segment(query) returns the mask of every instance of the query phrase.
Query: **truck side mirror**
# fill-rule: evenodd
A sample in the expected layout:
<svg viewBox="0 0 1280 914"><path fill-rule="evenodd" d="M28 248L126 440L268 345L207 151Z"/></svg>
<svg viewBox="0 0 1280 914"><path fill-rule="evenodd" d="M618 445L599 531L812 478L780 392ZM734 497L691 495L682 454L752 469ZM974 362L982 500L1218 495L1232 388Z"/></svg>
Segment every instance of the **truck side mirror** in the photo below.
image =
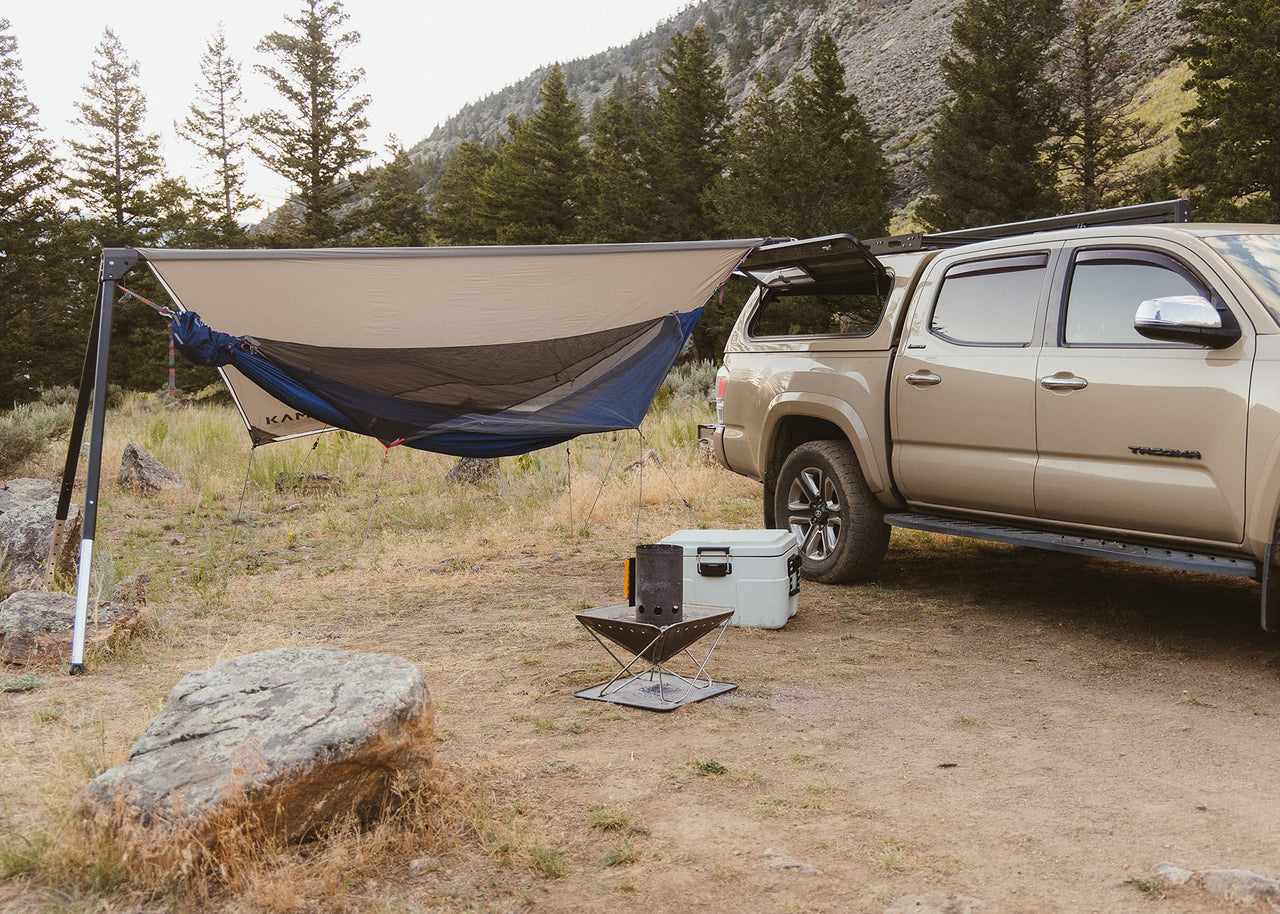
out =
<svg viewBox="0 0 1280 914"><path fill-rule="evenodd" d="M1240 328L1230 311L1217 309L1210 301L1199 295L1178 295L1146 300L1139 304L1134 319L1135 330L1143 337L1159 341L1189 343L1215 349L1227 348L1235 343L1241 336Z"/></svg>

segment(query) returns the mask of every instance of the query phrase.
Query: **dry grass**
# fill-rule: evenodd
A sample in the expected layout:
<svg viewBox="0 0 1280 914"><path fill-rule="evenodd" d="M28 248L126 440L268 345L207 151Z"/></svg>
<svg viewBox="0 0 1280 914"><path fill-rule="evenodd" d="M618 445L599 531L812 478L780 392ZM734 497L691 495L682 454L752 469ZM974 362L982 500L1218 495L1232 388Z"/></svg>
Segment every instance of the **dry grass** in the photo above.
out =
<svg viewBox="0 0 1280 914"><path fill-rule="evenodd" d="M564 447L500 461L498 477L486 485L457 487L443 482L453 458L399 448L387 452L375 442L342 433L250 451L238 417L227 407L180 408L150 396L131 395L107 420L94 583L96 596L135 571L152 574L150 596L134 643L115 653L89 656L86 676L67 680L54 667L4 681L0 770L0 910L124 910L139 904L277 912L315 909L384 910L397 890L385 877L419 858L462 859L466 866L526 868L545 880L569 873L574 852L520 813L503 771L475 758L439 764L432 784L369 828L350 823L301 848L286 848L239 819L203 841L174 841L174 853L145 857L127 833L111 828L86 829L74 810L76 792L91 777L120 762L180 675L240 654L280 646L319 644L398 652L422 663L421 642L447 658L444 688L482 678L495 660L537 668L543 657L525 636L553 606L507 585L511 577L587 564L612 566L638 543L686 526L725 525L726 514L753 522L752 485L705 463L696 453L696 423L710 418L706 403L677 395L647 420L642 437L633 432L595 436ZM186 481L187 490L148 498L116 488L113 474L127 441L139 442ZM483 655L441 639L437 622L422 619L423 602L453 607L491 643ZM571 584L553 605L557 613L613 599L620 573L603 581ZM26 461L21 474L55 476L63 458L55 449ZM518 602L500 623L475 617L496 592ZM297 488L276 483L311 473L329 475L335 484ZM561 643L580 644L583 635L563 621ZM543 717L532 726L552 735L564 722ZM661 460L625 469L653 448ZM624 848L617 863L635 858Z"/></svg>

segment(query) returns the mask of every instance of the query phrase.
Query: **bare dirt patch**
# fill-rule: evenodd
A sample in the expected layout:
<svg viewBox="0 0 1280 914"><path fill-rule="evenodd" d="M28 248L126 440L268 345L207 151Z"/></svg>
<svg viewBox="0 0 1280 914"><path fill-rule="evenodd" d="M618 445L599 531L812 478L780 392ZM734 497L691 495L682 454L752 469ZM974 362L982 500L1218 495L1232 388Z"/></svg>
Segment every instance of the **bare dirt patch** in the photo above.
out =
<svg viewBox="0 0 1280 914"><path fill-rule="evenodd" d="M1224 903L1190 889L1164 889L1151 880L1154 865L1167 860L1188 868L1237 867L1280 877L1280 785L1269 772L1280 751L1280 642L1257 629L1257 585L897 531L881 574L867 586L802 587L799 614L781 631L730 629L711 662L717 678L740 684L736 692L665 715L579 699L572 692L612 676L612 660L573 619L575 610L618 601L621 556L691 521L660 475L645 478L639 517L633 480L584 528L593 490L579 480L578 501L526 501L507 481L486 489L414 493L415 479L441 477L449 462L414 455L412 467L385 480L375 545L362 552L365 514L323 499L287 513L297 496L263 496L259 516L238 536L248 556L213 598L191 583L205 554L197 513L155 538L148 531L188 509L172 500L165 511L115 494L117 557L134 541L158 539L175 577L156 581L147 638L72 681L48 669L40 689L0 693L0 808L9 856L22 836L58 839L57 822L91 774L122 759L179 675L235 654L291 643L398 653L421 666L437 704L440 826L379 844L357 834L284 854L205 903L119 885L101 890L44 862L0 882L0 910L53 910L78 891L86 909L441 911L883 911L895 898L941 891L985 900L990 911L1219 911ZM675 473L706 526L749 526L757 514L758 487L691 460ZM373 471L349 491L354 505L371 491Z"/></svg>

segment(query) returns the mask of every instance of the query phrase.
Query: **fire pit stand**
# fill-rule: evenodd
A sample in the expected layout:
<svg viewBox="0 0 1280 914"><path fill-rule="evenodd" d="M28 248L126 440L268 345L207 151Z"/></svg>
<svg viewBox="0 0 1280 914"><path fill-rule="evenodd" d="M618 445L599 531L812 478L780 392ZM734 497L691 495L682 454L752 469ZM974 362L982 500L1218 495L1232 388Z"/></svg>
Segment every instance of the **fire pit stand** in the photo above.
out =
<svg viewBox="0 0 1280 914"><path fill-rule="evenodd" d="M637 620L634 606L621 603L581 611L575 616L621 667L619 672L606 683L576 692L577 697L661 711L669 711L686 704L719 695L736 688L736 684L714 681L706 671L707 665L734 612L732 607L685 603L679 620L664 626ZM703 637L718 629L716 638L700 661L689 649ZM697 666L692 675L676 672L668 662L685 658ZM611 647L611 643L625 652L622 657Z"/></svg>

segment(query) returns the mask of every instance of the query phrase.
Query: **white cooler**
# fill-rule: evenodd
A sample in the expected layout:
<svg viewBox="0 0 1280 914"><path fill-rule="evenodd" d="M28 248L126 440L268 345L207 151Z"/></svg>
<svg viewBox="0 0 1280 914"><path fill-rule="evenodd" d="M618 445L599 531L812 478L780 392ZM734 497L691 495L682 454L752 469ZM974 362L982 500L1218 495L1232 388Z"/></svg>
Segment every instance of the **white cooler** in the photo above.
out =
<svg viewBox="0 0 1280 914"><path fill-rule="evenodd" d="M665 544L677 544L684 548L683 597L685 602L731 607L736 611L729 624L774 629L783 627L791 616L796 615L798 604L800 559L796 537L788 530L690 530L679 530L660 541Z"/></svg>

